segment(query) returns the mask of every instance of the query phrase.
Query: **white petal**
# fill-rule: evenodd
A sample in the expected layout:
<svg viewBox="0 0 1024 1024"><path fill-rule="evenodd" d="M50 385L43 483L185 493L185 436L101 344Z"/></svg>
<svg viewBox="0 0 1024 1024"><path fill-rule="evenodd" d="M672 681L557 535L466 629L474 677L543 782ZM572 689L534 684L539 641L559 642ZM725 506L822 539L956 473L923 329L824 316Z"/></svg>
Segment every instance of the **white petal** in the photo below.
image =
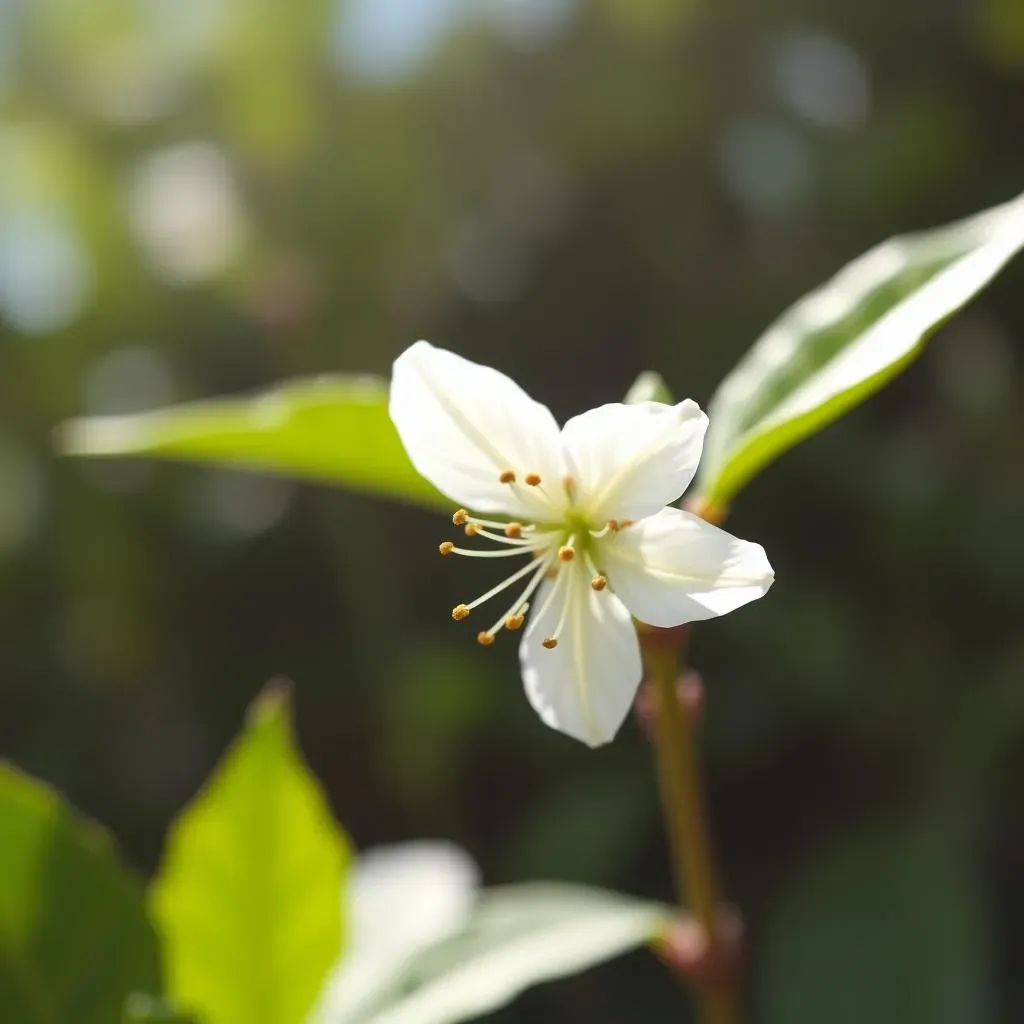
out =
<svg viewBox="0 0 1024 1024"><path fill-rule="evenodd" d="M349 929L348 942L340 960L325 985L317 1011L309 1019L316 1024L343 1024L391 984L413 955L463 928L474 906L479 885L479 871L465 851L447 842L420 841L368 850L360 856L348 890L345 911Z"/></svg>
<svg viewBox="0 0 1024 1024"><path fill-rule="evenodd" d="M435 486L459 504L480 512L500 512L537 518L555 518L545 494L561 499L565 469L557 423L548 409L528 396L515 382L501 373L419 340L395 360L390 395L390 415L414 467ZM540 474L545 489L527 487L522 481L528 473ZM519 482L513 486L499 482L501 472L511 469Z"/></svg>
<svg viewBox="0 0 1024 1024"><path fill-rule="evenodd" d="M556 582L545 581L535 603L540 610L553 586L560 588L556 598L543 615L534 615L519 646L524 686L531 704L546 724L593 747L612 740L633 702L642 674L639 646L630 614L620 600L608 590L595 593L590 584L591 577L584 565L574 563L562 569ZM568 607L556 649L544 649L541 641L554 633L567 601Z"/></svg>
<svg viewBox="0 0 1024 1024"><path fill-rule="evenodd" d="M615 591L636 618L653 626L669 627L722 615L766 594L775 577L762 546L739 539L693 515L674 508L668 508L600 541L596 557Z"/></svg>
<svg viewBox="0 0 1024 1024"><path fill-rule="evenodd" d="M597 520L630 518L639 519L652 514L679 497L692 480L699 462L708 420L696 403L688 400L674 406L653 402L631 404L607 404L569 420L562 431L562 441L567 453L570 470L578 485L579 500Z"/></svg>

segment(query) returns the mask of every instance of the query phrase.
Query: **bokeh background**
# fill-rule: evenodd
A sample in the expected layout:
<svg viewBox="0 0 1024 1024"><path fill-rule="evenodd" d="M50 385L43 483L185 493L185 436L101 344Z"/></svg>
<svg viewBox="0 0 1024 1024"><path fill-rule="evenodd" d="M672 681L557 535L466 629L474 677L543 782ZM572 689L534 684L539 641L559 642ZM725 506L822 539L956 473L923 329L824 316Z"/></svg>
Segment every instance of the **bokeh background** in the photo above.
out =
<svg viewBox="0 0 1024 1024"><path fill-rule="evenodd" d="M55 457L50 430L70 415L130 411L325 371L386 373L393 357L419 336L507 370L562 417L622 395L639 370L660 369L676 392L703 401L774 315L882 237L962 217L1024 189L1024 7L1014 0L290 0L0 0L0 754L53 783L112 829L139 870L153 870L169 820L198 787L268 677L293 678L301 744L358 846L432 835L465 844L492 883L542 876L591 882L667 899L670 887L647 744L632 721L612 746L594 753L542 727L522 696L513 643L480 650L447 614L486 579L435 557L444 519L325 488L191 466L68 462ZM980 1024L1024 1019L1024 636L1020 630L1024 540L1021 377L1024 265L1018 264L936 337L921 360L881 396L786 456L741 494L729 528L767 546L779 579L767 600L695 631L691 656L709 683L704 753L725 887L748 913L752 1016L768 1024ZM530 994L495 1018L503 1022L681 1020L686 1012L674 982L645 953Z"/></svg>

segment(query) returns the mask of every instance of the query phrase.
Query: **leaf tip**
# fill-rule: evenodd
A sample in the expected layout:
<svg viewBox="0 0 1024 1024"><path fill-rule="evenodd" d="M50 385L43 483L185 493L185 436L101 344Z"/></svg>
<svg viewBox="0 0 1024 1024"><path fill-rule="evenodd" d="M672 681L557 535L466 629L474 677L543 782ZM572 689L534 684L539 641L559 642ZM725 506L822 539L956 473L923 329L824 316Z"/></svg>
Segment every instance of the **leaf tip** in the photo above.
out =
<svg viewBox="0 0 1024 1024"><path fill-rule="evenodd" d="M625 404L636 404L649 401L672 404L674 400L671 392L661 374L655 371L645 371L640 373L628 391L624 399Z"/></svg>
<svg viewBox="0 0 1024 1024"><path fill-rule="evenodd" d="M138 434L137 417L127 416L102 416L77 418L65 421L52 429L51 436L53 447L60 455L75 456L89 456L122 454L130 452L137 447Z"/></svg>
<svg viewBox="0 0 1024 1024"><path fill-rule="evenodd" d="M250 705L248 717L251 722L258 723L269 719L282 717L290 718L293 688L293 682L284 676L271 678Z"/></svg>

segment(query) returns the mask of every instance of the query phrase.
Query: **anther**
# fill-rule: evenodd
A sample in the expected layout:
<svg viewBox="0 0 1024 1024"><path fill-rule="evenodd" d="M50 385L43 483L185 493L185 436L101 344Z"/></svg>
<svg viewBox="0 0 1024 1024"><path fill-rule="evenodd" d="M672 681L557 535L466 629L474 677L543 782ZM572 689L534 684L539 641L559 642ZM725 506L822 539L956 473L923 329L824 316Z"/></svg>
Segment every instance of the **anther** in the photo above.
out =
<svg viewBox="0 0 1024 1024"><path fill-rule="evenodd" d="M575 502L576 494L576 482L574 478L570 476L566 476L563 480L563 486L566 494L570 501L571 502Z"/></svg>
<svg viewBox="0 0 1024 1024"><path fill-rule="evenodd" d="M517 539L521 537L523 530L523 524L516 522L511 522L504 527L504 532L507 537Z"/></svg>
<svg viewBox="0 0 1024 1024"><path fill-rule="evenodd" d="M608 583L607 578L603 575L598 575L592 579L591 584L593 590L597 591L601 591L605 589Z"/></svg>
<svg viewBox="0 0 1024 1024"><path fill-rule="evenodd" d="M547 649L554 649L558 644L558 640L554 637L548 637L542 640L542 645Z"/></svg>
<svg viewBox="0 0 1024 1024"><path fill-rule="evenodd" d="M443 556L449 555L454 551L455 547L454 543L450 541L444 541L439 544L439 553Z"/></svg>
<svg viewBox="0 0 1024 1024"><path fill-rule="evenodd" d="M524 478L527 485L534 487L539 486L541 482L541 478L539 474L535 473L529 473Z"/></svg>
<svg viewBox="0 0 1024 1024"><path fill-rule="evenodd" d="M525 621L525 617L521 614L514 614L507 617L504 622L506 629L513 631L521 629Z"/></svg>
<svg viewBox="0 0 1024 1024"><path fill-rule="evenodd" d="M468 617L470 613L470 608L465 604L459 604L453 608L451 614L454 621L461 621Z"/></svg>
<svg viewBox="0 0 1024 1024"><path fill-rule="evenodd" d="M620 528L620 524L615 520L609 520L606 525L607 529L612 532L617 532Z"/></svg>
<svg viewBox="0 0 1024 1024"><path fill-rule="evenodd" d="M575 552L573 548L569 546L561 546L558 550L557 555L559 560L563 562L568 562L572 561L575 555Z"/></svg>
<svg viewBox="0 0 1024 1024"><path fill-rule="evenodd" d="M477 634L477 643L483 646L488 646L494 643L494 635L486 631L482 631Z"/></svg>
<svg viewBox="0 0 1024 1024"><path fill-rule="evenodd" d="M510 469L506 469L499 474L499 482L505 484L510 484L515 482L516 478L514 471Z"/></svg>
<svg viewBox="0 0 1024 1024"><path fill-rule="evenodd" d="M455 526L464 526L468 521L469 515L466 509L459 509L452 515L452 521Z"/></svg>
<svg viewBox="0 0 1024 1024"><path fill-rule="evenodd" d="M465 535L471 537L478 535L480 527L473 523L467 523L464 528Z"/></svg>
<svg viewBox="0 0 1024 1024"><path fill-rule="evenodd" d="M623 529L627 528L633 525L633 520L629 519L624 519L620 521L619 526Z"/></svg>

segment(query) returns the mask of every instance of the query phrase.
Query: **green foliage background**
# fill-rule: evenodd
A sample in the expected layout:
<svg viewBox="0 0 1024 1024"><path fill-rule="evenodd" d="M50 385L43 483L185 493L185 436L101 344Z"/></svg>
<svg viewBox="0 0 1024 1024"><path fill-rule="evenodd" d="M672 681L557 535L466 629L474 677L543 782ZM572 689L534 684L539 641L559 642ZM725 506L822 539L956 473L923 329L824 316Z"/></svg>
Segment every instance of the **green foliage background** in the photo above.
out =
<svg viewBox="0 0 1024 1024"><path fill-rule="evenodd" d="M209 772L263 681L282 672L294 679L297 726L305 753L358 846L431 834L459 840L480 859L489 884L542 876L593 882L663 899L670 889L647 750L635 727L596 755L541 727L522 696L512 644L479 650L446 614L487 579L435 558L445 518L317 487L196 467L55 461L49 430L68 416L143 409L323 372L381 372L417 336L502 367L562 416L619 396L641 369L657 368L675 391L703 402L769 321L846 262L890 234L946 222L1018 194L1024 178L1020 123L1024 14L1009 0L703 2L692 0L295 2L93 0L0 0L0 753L109 826L140 870L153 869L167 823ZM782 458L740 496L730 528L767 546L779 579L767 601L696 631L692 658L708 671L707 766L726 888L750 916L752 1001L767 1024L1018 1020L1024 1011L1022 842L1024 655L1017 608L1024 571L1020 267L1014 267L935 339L922 359L869 405ZM211 144L229 161L242 227L229 258L194 282L178 283L139 240L139 188L151 155L183 143ZM528 996L499 1016L502 1021L678 1019L674 984L640 957ZM388 9L385 30L365 13Z"/></svg>

